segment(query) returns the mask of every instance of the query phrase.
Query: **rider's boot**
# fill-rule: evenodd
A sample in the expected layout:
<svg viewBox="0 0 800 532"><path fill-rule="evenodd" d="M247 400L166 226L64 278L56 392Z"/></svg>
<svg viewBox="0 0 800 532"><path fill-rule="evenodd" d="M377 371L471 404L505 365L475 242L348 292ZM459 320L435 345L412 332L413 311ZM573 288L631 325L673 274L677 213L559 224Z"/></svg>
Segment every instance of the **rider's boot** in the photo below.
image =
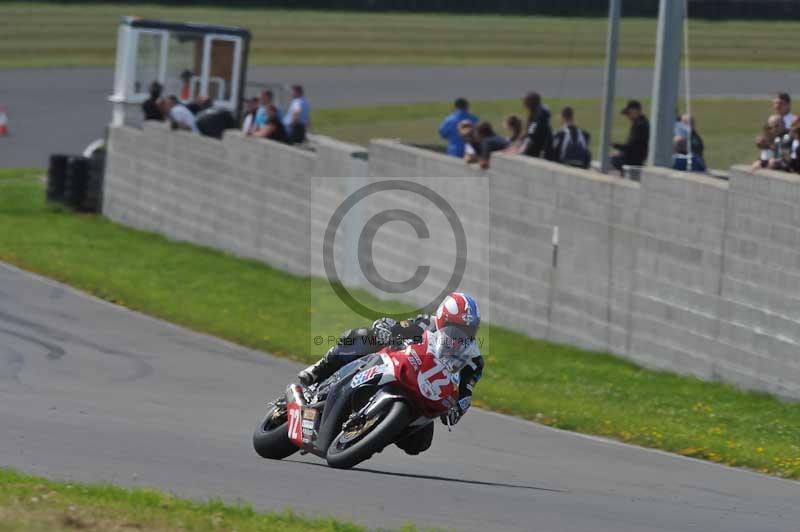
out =
<svg viewBox="0 0 800 532"><path fill-rule="evenodd" d="M335 346L329 349L325 356L316 363L304 369L298 373L298 378L303 385L307 386L324 381L347 363L375 350L375 342L369 342L370 330L363 329L352 329L344 332Z"/></svg>
<svg viewBox="0 0 800 532"><path fill-rule="evenodd" d="M333 357L327 355L316 363L300 371L297 376L301 383L305 386L309 386L316 383L321 382L329 377L339 369L340 365L336 363Z"/></svg>

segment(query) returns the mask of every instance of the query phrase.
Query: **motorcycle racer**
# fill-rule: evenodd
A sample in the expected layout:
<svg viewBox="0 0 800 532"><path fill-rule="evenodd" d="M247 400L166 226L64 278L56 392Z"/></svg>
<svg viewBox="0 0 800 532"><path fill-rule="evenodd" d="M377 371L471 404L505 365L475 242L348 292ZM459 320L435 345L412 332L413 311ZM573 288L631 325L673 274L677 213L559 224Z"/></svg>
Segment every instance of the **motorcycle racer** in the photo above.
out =
<svg viewBox="0 0 800 532"><path fill-rule="evenodd" d="M390 346L403 347L405 342L420 343L426 333L430 352L444 365L457 381L459 388L459 399L449 412L441 417L442 422L450 426L456 424L470 407L474 386L481 377L484 363L476 339L476 334L480 324L480 314L475 300L467 294L460 292L452 292L442 301L434 315L419 315L405 320L397 321L391 318L382 318L375 321L370 328L351 329L344 332L324 357L298 374L298 378L303 385L307 386L324 381L347 363ZM430 447L433 435L433 423L428 423L425 427L395 443L409 454L417 454Z"/></svg>

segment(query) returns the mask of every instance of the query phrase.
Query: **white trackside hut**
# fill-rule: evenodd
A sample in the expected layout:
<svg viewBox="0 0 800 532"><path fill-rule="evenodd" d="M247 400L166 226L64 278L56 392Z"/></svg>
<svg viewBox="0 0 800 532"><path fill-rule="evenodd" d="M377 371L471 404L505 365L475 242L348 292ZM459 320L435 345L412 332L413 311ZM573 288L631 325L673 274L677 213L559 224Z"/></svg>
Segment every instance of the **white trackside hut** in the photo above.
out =
<svg viewBox="0 0 800 532"><path fill-rule="evenodd" d="M110 100L113 104L112 125L138 125L141 121L140 104L148 98L149 85L156 80L163 86L163 96L174 95L182 102L187 103L202 98L210 98L214 106L228 109L239 119L241 111L250 33L244 28L166 22L124 16L119 25L114 90Z"/></svg>

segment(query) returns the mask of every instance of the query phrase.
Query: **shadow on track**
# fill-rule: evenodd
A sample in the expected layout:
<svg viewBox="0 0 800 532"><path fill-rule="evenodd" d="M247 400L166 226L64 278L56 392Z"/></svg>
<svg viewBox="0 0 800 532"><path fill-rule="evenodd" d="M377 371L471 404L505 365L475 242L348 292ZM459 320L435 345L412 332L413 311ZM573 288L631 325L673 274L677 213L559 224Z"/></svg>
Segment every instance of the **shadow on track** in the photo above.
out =
<svg viewBox="0 0 800 532"><path fill-rule="evenodd" d="M496 482L462 479L437 475L430 475L384 471L366 468L357 467L349 471L368 473L379 475L430 480L472 485L509 488L551 492L560 493L569 493L568 489L549 488L537 486L533 486ZM311 462L284 459L283 462L289 462L306 465L326 468L330 469L326 464Z"/></svg>

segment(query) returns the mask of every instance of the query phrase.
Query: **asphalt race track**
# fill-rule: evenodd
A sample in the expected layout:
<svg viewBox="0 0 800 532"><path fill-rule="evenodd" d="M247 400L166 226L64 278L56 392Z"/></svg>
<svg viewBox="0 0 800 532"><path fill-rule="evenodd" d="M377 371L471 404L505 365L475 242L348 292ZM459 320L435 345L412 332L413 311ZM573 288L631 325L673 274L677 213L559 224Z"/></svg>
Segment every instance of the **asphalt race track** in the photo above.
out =
<svg viewBox="0 0 800 532"><path fill-rule="evenodd" d="M473 411L450 434L439 425L432 450L413 458L392 447L351 472L328 469L318 458L298 455L281 462L262 460L251 449L251 431L261 415L264 401L280 393L299 367L294 363L251 351L119 308L0 264L0 464L55 478L160 487L184 496L250 500L259 509L292 507L307 514L332 514L373 526L397 526L405 522L464 530L505 530L621 532L628 531L768 532L797 530L800 517L800 484L788 481L573 434L482 411Z"/></svg>
<svg viewBox="0 0 800 532"><path fill-rule="evenodd" d="M300 83L305 86L312 106L322 108L450 100L458 96L488 100L520 97L529 90L539 90L546 98L600 98L603 79L602 67L594 67L391 66L305 66L301 67L250 67L248 74L249 82ZM39 68L0 70L0 106L8 107L11 135L0 139L0 167L45 167L50 153L79 153L92 141L103 136L112 111L107 101L113 86L113 70L109 68ZM769 112L768 94L800 85L800 71L762 71L697 69L692 72L692 90L695 97L740 97L765 99L765 117ZM652 89L652 69L630 68L618 71L617 94L621 97L648 98Z"/></svg>

